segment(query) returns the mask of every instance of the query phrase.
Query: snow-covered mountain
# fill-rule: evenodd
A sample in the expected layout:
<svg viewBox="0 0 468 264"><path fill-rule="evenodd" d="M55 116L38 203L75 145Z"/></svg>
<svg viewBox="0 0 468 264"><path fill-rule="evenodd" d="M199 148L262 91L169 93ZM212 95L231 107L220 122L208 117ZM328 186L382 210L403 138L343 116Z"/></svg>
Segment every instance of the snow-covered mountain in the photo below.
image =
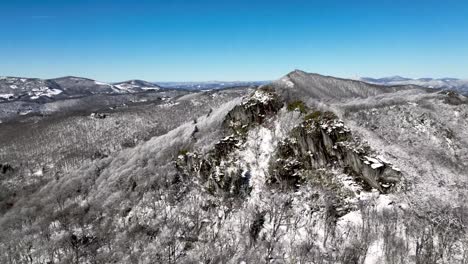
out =
<svg viewBox="0 0 468 264"><path fill-rule="evenodd" d="M28 99L35 100L41 98L50 98L59 95L63 93L63 91L59 85L53 81L49 80L45 80L34 78L27 78L5 77L0 77L0 103L3 99L3 101L19 99Z"/></svg>
<svg viewBox="0 0 468 264"><path fill-rule="evenodd" d="M162 88L157 85L156 84L145 81L139 80L131 80L127 81L118 83L114 83L114 86L118 89L122 91L136 92L149 91L147 90L155 91L159 90Z"/></svg>
<svg viewBox="0 0 468 264"><path fill-rule="evenodd" d="M49 101L53 99L60 99L84 96L95 94L122 94L155 91L162 89L208 90L217 89L223 89L237 87L256 86L269 83L265 81L251 82L243 82L239 81L233 82L222 82L218 81L202 82L164 82L156 83L140 80L130 80L122 82L110 83L103 82L81 77L68 76L49 80L34 78L4 77L0 77L0 102L5 101L22 100Z"/></svg>
<svg viewBox="0 0 468 264"><path fill-rule="evenodd" d="M370 83L384 85L409 85L409 84L421 86L429 88L441 89L446 90L452 90L460 92L466 94L468 93L468 80L465 80L453 78L441 78L437 79L431 78L422 78L416 79L406 78L398 76L393 76L395 77L375 78L363 77L359 80Z"/></svg>
<svg viewBox="0 0 468 264"><path fill-rule="evenodd" d="M53 99L62 99L93 95L94 94L121 94L142 92L150 90L155 91L161 88L155 84L139 80L134 80L118 83L106 83L86 78L69 76L47 80L35 78L0 77L0 101L26 100L41 101L49 101Z"/></svg>
<svg viewBox="0 0 468 264"><path fill-rule="evenodd" d="M92 115L75 112L0 124L0 262L33 263L321 263L466 263L468 254L468 98L455 92L430 89L415 85L384 86L314 74L296 70L271 83L256 87L202 91L162 92L151 101L129 105Z"/></svg>

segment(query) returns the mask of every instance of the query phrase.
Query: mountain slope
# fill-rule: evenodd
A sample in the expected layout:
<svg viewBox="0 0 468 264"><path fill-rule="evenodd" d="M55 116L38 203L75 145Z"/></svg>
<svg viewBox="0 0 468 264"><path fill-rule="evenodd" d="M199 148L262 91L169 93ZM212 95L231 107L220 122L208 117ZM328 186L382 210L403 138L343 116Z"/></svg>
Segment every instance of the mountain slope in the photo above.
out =
<svg viewBox="0 0 468 264"><path fill-rule="evenodd" d="M0 102L4 101L8 101L16 99L28 99L35 100L41 98L51 98L55 96L59 95L64 92L59 85L53 81L49 80L45 80L33 78L24 78L8 77L0 78Z"/></svg>
<svg viewBox="0 0 468 264"><path fill-rule="evenodd" d="M466 261L468 210L467 206L468 102L466 97L450 92L440 92L412 86L385 87L295 71L278 81L244 94L233 94L205 113L188 113L191 120L177 124L172 129L134 146L82 164L80 168L60 175L35 192L9 197L7 208L1 218L0 248L2 261L60 262L137 263L367 263L453 263ZM195 107L200 94L194 93L179 97L175 103L189 102ZM208 96L215 100L227 91L212 91ZM14 173L7 167L5 175Z"/></svg>
<svg viewBox="0 0 468 264"><path fill-rule="evenodd" d="M420 87L413 86L400 87L396 86L386 87L353 80L339 79L332 77L324 76L317 74L307 73L302 71L296 70L277 81L272 84L283 96L290 98L299 99L303 98L317 100L349 100L355 98L364 98L381 94L394 92L402 90L414 89L419 90L424 90Z"/></svg>
<svg viewBox="0 0 468 264"><path fill-rule="evenodd" d="M100 82L92 79L70 76L46 80L35 78L4 77L0 78L0 102L19 100L25 101L48 102L54 99L63 99L81 97L96 94L125 94L159 90L160 87L152 83L140 80L132 80L113 84Z"/></svg>
<svg viewBox="0 0 468 264"><path fill-rule="evenodd" d="M123 91L136 92L140 92L148 90L157 90L161 89L159 86L153 83L148 82L140 80L131 80L127 81L118 83L114 83L114 86L118 89Z"/></svg>

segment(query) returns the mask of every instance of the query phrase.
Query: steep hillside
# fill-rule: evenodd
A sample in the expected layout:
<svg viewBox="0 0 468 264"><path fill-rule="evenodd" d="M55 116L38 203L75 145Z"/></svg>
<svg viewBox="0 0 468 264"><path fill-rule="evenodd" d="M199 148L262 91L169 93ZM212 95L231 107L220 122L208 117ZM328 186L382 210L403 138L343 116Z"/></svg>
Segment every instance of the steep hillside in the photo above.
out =
<svg viewBox="0 0 468 264"><path fill-rule="evenodd" d="M466 230L468 215L467 201L468 101L466 97L450 92L429 91L416 86L384 87L296 71L269 85L243 92L218 91L207 94L191 93L177 99L170 104L186 104L200 109L189 114L190 119L175 121L172 127L136 145L82 163L80 167L62 174L36 191L1 197L6 201L0 221L0 257L2 262L24 263L287 263L463 263L467 261L468 248ZM3 164L0 171L14 183L15 167ZM174 118L167 115L167 123Z"/></svg>

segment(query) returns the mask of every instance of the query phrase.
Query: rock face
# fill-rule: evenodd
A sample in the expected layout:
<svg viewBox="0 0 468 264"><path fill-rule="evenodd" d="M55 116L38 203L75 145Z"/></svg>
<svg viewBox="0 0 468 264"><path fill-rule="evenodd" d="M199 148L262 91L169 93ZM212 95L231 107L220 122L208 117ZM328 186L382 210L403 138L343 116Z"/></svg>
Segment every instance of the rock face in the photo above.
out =
<svg viewBox="0 0 468 264"><path fill-rule="evenodd" d="M324 112L316 111L306 116L302 124L292 130L289 137L279 144L276 156L271 165L271 173L278 181L285 180L297 183L300 179L301 171L322 168L340 168L365 182L369 186L383 192L398 182L401 177L401 173L387 162L382 161L376 158L369 158L372 154L370 147L363 145L357 138L353 138L351 132L336 115L330 112Z"/></svg>
<svg viewBox="0 0 468 264"><path fill-rule="evenodd" d="M252 127L263 123L265 119L270 118L276 114L281 108L283 104L277 95L269 87L264 87L254 92L246 101L239 105L234 107L226 116L223 122L223 127L227 136L215 144L213 149L208 153L201 155L197 153L182 153L178 158L176 162L177 167L184 177L191 175L195 175L200 178L209 191L213 193L221 191L234 195L247 194L249 191L249 177L240 168L232 169L228 169L234 161L229 156L229 154L240 147L245 141L247 133Z"/></svg>
<svg viewBox="0 0 468 264"><path fill-rule="evenodd" d="M269 170L270 182L274 183L283 181L288 182L292 187L300 182L305 171L327 168L339 169L357 178L365 184L368 189L374 188L382 192L388 192L390 188L400 181L401 173L389 163L376 158L370 158L374 155L370 147L363 144L357 138L353 138L351 132L337 116L331 112L311 111L301 103L297 102L291 105L300 105L299 110L305 112L304 120L300 125L292 129L288 137L279 143L270 162ZM235 160L228 155L244 144L246 136L250 129L263 123L266 119L274 117L283 106L284 102L270 86L264 86L253 93L246 101L232 109L226 116L223 123L227 136L214 145L213 149L205 155L189 152L179 156L177 162L177 167L185 176L195 174L206 183L208 189L212 191L221 189L225 191L238 194L241 189L245 190L248 180L241 169L233 169ZM295 110L289 106L289 110Z"/></svg>
<svg viewBox="0 0 468 264"><path fill-rule="evenodd" d="M256 91L247 101L238 106L228 113L223 123L224 127L236 134L241 134L256 124L261 124L267 118L277 113L279 109L283 106L283 103L279 97L270 86L263 86Z"/></svg>

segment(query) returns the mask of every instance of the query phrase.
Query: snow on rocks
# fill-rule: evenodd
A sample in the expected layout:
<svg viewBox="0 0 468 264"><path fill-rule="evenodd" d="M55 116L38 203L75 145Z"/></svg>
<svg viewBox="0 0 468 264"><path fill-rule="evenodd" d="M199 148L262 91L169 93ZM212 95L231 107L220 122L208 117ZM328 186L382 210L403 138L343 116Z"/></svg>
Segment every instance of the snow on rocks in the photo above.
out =
<svg viewBox="0 0 468 264"><path fill-rule="evenodd" d="M251 99L255 100L264 104L266 104L273 99L268 93L258 89L254 93L251 97Z"/></svg>
<svg viewBox="0 0 468 264"><path fill-rule="evenodd" d="M343 121L339 119L331 119L333 120L321 121L320 128L330 134L335 131L336 131L340 134L343 134L351 132L349 128L345 126Z"/></svg>
<svg viewBox="0 0 468 264"><path fill-rule="evenodd" d="M371 166L372 169L377 169L385 166L386 165L390 165L392 164L383 157L379 155L380 156L378 156L374 158L366 156L363 157L367 160L365 160L364 163Z"/></svg>
<svg viewBox="0 0 468 264"><path fill-rule="evenodd" d="M14 96L14 94L0 94L0 98L3 99L7 99L8 100L13 98Z"/></svg>
<svg viewBox="0 0 468 264"><path fill-rule="evenodd" d="M384 165L380 163L375 163L371 164L371 166L372 169L377 169L383 167Z"/></svg>

